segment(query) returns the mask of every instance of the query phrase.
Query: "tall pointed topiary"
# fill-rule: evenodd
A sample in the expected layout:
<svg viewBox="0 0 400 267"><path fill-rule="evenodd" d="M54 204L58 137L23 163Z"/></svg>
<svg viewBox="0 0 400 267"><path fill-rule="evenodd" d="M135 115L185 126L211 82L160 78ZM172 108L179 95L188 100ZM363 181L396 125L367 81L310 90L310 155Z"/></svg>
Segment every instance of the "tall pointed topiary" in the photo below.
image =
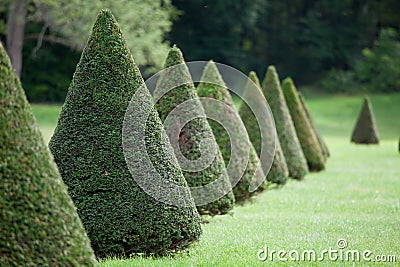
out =
<svg viewBox="0 0 400 267"><path fill-rule="evenodd" d="M219 108L218 113L223 121L225 121L231 124L230 130L229 134L221 124L213 120L208 120L216 139L226 165L230 162L232 149L231 144L234 135L240 133L240 123L242 123L239 115L235 108L233 100L217 67L212 60L207 63L202 74L201 81L197 88L198 95L201 97L216 99L229 107L234 111L231 113L226 112L222 106L218 107L211 107L214 109ZM249 192L249 185L255 174L262 179L265 177L261 168L257 168L259 164L259 159L251 142L249 145L249 153L238 151L240 159L234 161L228 171L234 173L241 173L241 165L246 164L243 175L233 189L236 201L243 203L246 200L253 196L258 191ZM244 145L239 145L240 148L245 147L248 140L246 136L234 136ZM260 186L261 190L266 188L264 184Z"/></svg>
<svg viewBox="0 0 400 267"><path fill-rule="evenodd" d="M308 107L304 98L302 94L299 91L298 95L300 99L300 101L308 119L317 138L321 148L322 149L325 160L330 156L330 153L325 141L324 140L317 129L315 124Z"/></svg>
<svg viewBox="0 0 400 267"><path fill-rule="evenodd" d="M10 60L0 42L0 255L0 266L93 266L97 265L90 243L74 206L70 198L49 152L44 142L19 81L11 66Z"/></svg>
<svg viewBox="0 0 400 267"><path fill-rule="evenodd" d="M296 132L308 164L310 171L320 171L324 169L325 158L324 158L322 149L318 141L318 139L308 119L305 111L302 106L296 89L292 79L287 77L283 82L282 86L282 90L294 124Z"/></svg>
<svg viewBox="0 0 400 267"><path fill-rule="evenodd" d="M179 105L183 103L191 103L188 112L195 111L199 117L192 120L185 125L179 134L180 143L178 148L184 157L190 160L197 160L206 153L213 153L210 151L200 150L206 147L199 147L204 140L210 140L215 144L212 146L217 148L216 157L206 168L199 170L183 170L183 173L190 187L203 186L217 180L222 174L225 181L225 188L219 188L223 192L226 188L231 189L230 181L226 171L225 165L211 129L207 121L205 113L197 94L188 69L185 63L181 50L175 46L169 51L164 67L164 71L159 79L154 93L155 97L159 98L156 105L160 118L164 122L168 115ZM199 206L197 208L200 214L216 215L228 213L233 207L234 203L234 196L230 190L221 198L208 204ZM179 83L179 81L191 81L177 87L174 83ZM176 119L180 120L180 113Z"/></svg>
<svg viewBox="0 0 400 267"><path fill-rule="evenodd" d="M366 95L364 98L364 103L356 124L352 134L351 141L357 144L379 144L379 137L377 128L372 107L369 99Z"/></svg>
<svg viewBox="0 0 400 267"><path fill-rule="evenodd" d="M267 176L267 181L280 185L285 184L289 175L288 167L287 166L278 137L276 139L276 147L274 159L270 170ZM250 108L246 103L242 103L239 110L239 113L243 121L249 135L250 140L254 146L258 156L260 155L261 149L261 135L258 123L253 113ZM249 74L249 79L256 84L257 88L261 90L261 86L258 78L255 72L251 71ZM249 90L250 84L247 84L245 88L244 94L248 94Z"/></svg>
<svg viewBox="0 0 400 267"><path fill-rule="evenodd" d="M307 162L298 139L295 128L282 91L278 75L275 66L269 66L267 70L266 75L262 84L262 89L272 111L275 121L277 132L284 156L285 157L290 177L297 179L302 179L308 171Z"/></svg>
<svg viewBox="0 0 400 267"><path fill-rule="evenodd" d="M128 255L132 253L142 253L163 254L168 251L183 248L198 238L201 232L200 219L192 199L187 200L193 206L179 207L160 202L144 192L130 173L124 157L122 142L122 129L126 110L131 99L140 86L144 83L139 70L135 64L117 22L109 10L102 10L98 16L75 72L53 136L50 142L50 147L61 174L69 189L70 194L91 240L93 249L98 257L105 257L115 255ZM187 186L180 170L173 163L177 161L163 132L163 128L155 108L148 118L145 136L147 153L160 175L167 182L183 186ZM146 179L151 183L154 178L147 169L140 170L138 165L139 172L150 175ZM139 150L135 157L146 157ZM149 101L141 94L144 102ZM140 110L132 110L133 115Z"/></svg>

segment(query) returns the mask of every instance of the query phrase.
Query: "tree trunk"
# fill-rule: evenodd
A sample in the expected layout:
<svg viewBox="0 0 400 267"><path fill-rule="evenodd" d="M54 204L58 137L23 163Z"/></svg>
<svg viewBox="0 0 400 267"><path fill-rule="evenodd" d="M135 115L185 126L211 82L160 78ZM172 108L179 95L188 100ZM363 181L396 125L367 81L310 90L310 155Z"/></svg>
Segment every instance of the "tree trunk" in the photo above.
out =
<svg viewBox="0 0 400 267"><path fill-rule="evenodd" d="M18 77L20 77L22 68L22 56L24 37L24 32L26 20L27 6L26 8L25 0L15 0L11 2L7 24L6 46L8 54L11 60L12 65L14 68Z"/></svg>

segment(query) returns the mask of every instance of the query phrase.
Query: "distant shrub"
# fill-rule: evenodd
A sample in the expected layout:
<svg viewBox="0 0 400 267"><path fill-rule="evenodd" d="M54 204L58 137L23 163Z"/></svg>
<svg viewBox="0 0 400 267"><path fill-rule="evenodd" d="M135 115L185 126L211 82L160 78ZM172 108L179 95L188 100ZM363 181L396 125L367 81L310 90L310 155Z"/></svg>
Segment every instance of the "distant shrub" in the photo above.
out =
<svg viewBox="0 0 400 267"><path fill-rule="evenodd" d="M379 144L379 139L378 132L372 106L368 97L366 96L360 113L354 129L352 133L351 142L358 144Z"/></svg>

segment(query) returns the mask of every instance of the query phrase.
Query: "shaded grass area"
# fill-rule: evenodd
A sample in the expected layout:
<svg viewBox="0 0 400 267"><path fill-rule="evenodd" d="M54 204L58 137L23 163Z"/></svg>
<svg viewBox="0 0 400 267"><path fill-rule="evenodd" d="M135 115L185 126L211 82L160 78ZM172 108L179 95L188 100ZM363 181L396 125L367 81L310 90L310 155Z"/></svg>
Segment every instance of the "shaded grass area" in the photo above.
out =
<svg viewBox="0 0 400 267"><path fill-rule="evenodd" d="M330 248L338 250L336 242L340 239L345 239L348 244L346 250L371 250L373 259L378 254L398 256L397 265L400 261L400 239L398 233L400 226L400 156L397 149L397 144L400 133L400 94L370 96L375 113L382 141L380 145L367 146L350 144L350 135L363 101L362 96L356 97L331 96L306 99L318 127L325 138L332 154L328 161L326 172L308 174L303 182L291 181L282 188L261 194L254 203L235 208L233 216L227 215L215 217L203 227L204 233L199 243L188 251L173 257L154 258L137 257L123 260L113 259L101 261L101 266L291 266L351 266L352 263L341 261L331 261L326 257L323 262L281 262L275 257L274 261L261 262L257 258L257 252L267 246L271 250L299 251L314 250L319 253ZM57 120L59 107L49 106L34 106L34 112L44 133L45 138L50 136ZM356 266L376 265L380 264L362 261L356 262Z"/></svg>

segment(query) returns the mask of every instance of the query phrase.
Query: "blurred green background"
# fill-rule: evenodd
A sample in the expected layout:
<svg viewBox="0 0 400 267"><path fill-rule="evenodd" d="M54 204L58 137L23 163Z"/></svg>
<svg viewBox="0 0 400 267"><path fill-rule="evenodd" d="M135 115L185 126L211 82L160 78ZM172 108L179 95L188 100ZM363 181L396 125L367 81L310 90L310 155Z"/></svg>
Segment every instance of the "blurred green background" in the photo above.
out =
<svg viewBox="0 0 400 267"><path fill-rule="evenodd" d="M306 93L345 93L350 94L400 92L400 43L399 39L400 17L400 2L396 0L346 0L342 1L320 0L293 0L289 1L273 0L124 0L119 1L103 0L84 1L74 0L1 0L0 5L0 39L21 65L21 80L31 102L63 102L74 70L97 12L102 8L111 8L118 20L136 61L146 78L161 68L169 46L175 43L182 49L187 61L213 59L218 62L230 65L246 73L254 69L262 79L268 65L275 64L281 77L291 76L300 88L307 88Z"/></svg>

